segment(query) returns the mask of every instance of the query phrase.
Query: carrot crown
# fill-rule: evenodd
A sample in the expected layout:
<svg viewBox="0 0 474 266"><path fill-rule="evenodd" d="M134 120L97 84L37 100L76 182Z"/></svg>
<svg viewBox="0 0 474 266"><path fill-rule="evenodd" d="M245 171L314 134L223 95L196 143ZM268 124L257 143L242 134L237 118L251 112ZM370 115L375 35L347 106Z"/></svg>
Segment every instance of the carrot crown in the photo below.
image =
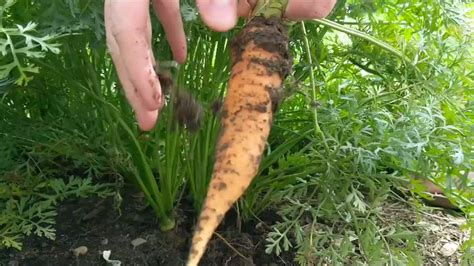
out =
<svg viewBox="0 0 474 266"><path fill-rule="evenodd" d="M283 15L287 5L288 4L288 0L258 0L252 14L252 17L258 16L262 16L268 19L268 18L275 17L281 18Z"/></svg>

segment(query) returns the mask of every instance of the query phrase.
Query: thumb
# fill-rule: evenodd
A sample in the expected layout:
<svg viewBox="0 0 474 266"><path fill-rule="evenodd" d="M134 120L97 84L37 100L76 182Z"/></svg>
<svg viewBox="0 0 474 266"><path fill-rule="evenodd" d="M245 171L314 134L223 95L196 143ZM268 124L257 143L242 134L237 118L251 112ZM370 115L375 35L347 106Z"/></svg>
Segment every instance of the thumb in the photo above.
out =
<svg viewBox="0 0 474 266"><path fill-rule="evenodd" d="M198 8L203 21L208 26L215 31L224 32L229 30L235 26L237 22L237 0L196 0L196 4Z"/></svg>

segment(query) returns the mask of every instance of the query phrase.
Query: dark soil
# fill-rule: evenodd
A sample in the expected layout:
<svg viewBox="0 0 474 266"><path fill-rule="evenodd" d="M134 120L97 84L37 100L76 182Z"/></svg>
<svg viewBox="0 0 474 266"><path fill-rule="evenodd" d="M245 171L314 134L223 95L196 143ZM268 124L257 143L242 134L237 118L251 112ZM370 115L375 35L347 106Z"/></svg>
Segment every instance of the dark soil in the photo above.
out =
<svg viewBox="0 0 474 266"><path fill-rule="evenodd" d="M63 202L58 210L55 241L37 237L29 237L25 239L23 250L19 252L13 249L0 251L0 265L108 265L102 257L102 251L107 250L111 251L110 259L122 261L122 265L184 265L188 255L195 215L190 208L181 207L178 212L177 226L170 232L161 232L153 212L150 208L143 208L144 200L135 190L123 194L124 199L121 208L121 215L113 208L114 203L112 198L104 199L93 198L83 199L75 199ZM235 215L231 211L226 217L217 232L225 241L215 235L209 245L200 265L293 265L293 257L288 254L276 257L265 254L265 228L254 223L245 224L239 231ZM88 250L86 254L76 257L71 250L84 245ZM142 238L146 240L144 244L134 247L131 240ZM268 223L274 222L275 215L263 215L268 218ZM242 254L237 254L229 245L235 249Z"/></svg>

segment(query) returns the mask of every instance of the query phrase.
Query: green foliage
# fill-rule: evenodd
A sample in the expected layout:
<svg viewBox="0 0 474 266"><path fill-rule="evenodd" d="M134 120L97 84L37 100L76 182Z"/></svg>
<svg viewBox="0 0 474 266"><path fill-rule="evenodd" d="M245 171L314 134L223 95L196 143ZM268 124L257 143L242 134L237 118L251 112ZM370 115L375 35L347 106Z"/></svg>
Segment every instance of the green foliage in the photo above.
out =
<svg viewBox="0 0 474 266"><path fill-rule="evenodd" d="M294 66L292 75L285 86L287 97L278 112L257 177L236 209L245 221L257 218L266 212L276 212L280 219L273 224L267 236L267 252L279 254L287 250L296 251L296 261L302 265L327 264L420 264L426 261L420 250L421 230L390 217L390 203L404 201L399 195L412 196L404 205L415 214L422 208L419 199L428 198L420 179L427 178L441 187L449 199L461 208L469 219L466 228L474 228L472 216L474 192L466 174L473 169L474 125L474 79L472 22L474 5L455 1L349 1L339 1L336 10L328 19L293 24L290 34ZM182 1L188 45L188 62L177 71L178 85L187 89L201 101L206 111L202 128L194 135L172 122L171 103L164 108L157 127L149 133L140 132L123 94L105 45L101 1L35 1L7 1L0 10L1 23L0 44L0 160L1 208L0 224L7 225L1 233L3 246L21 248L22 233L52 237L56 205L64 198L93 195L105 196L111 192L103 185L92 185L91 181L111 182L120 187L122 180L133 182L142 190L165 231L174 226L174 211L178 202L191 201L196 211L200 209L212 171L215 144L219 129L219 113L211 111L223 97L230 68L229 42L242 25L227 33L210 32L198 18L194 0ZM153 45L159 62L173 59L160 24L153 20ZM463 245L464 262L469 265L473 255L472 238Z"/></svg>
<svg viewBox="0 0 474 266"><path fill-rule="evenodd" d="M187 189L190 193L188 199L192 201L196 210L200 209L206 194L213 167L215 142L220 128L218 107L221 102L228 76L230 58L226 56L220 56L229 54L229 36L212 32L197 21L196 17L186 14L198 14L193 3L184 3L186 15L190 17L184 19L188 21L185 29L187 33L189 51L188 52L188 63L184 65L178 79L179 85L189 90L204 107L203 122L202 127L195 133L186 132L180 140L183 148L177 150L182 153L181 162L185 170L179 174L187 184Z"/></svg>
<svg viewBox="0 0 474 266"><path fill-rule="evenodd" d="M160 220L160 226L164 231L174 227L174 204L183 180L175 177L181 175L176 169L180 169L180 133L173 135L168 134L170 129L166 126L158 128L149 134L150 141L142 141L146 136L139 132L132 113L119 86L112 62L107 55L103 33L103 3L99 2L67 1L55 1L51 3L35 5L22 1L13 6L8 13L10 21L20 21L24 18L19 10L28 8L30 15L37 15L38 23L47 27L43 30L52 35L63 35L59 42L62 53L58 56L47 57L42 60L34 60L44 71L27 84L8 88L3 96L3 109L15 115L24 113L24 116L15 118L24 121L18 132L27 129L32 121L47 124L58 120L59 127L70 134L69 139L79 135L83 136L91 148L112 156L109 162L97 162L102 168L111 169L107 166L113 166L110 172L117 176L122 177L136 184L144 193L146 198ZM166 134L167 151L175 149L175 153L157 154L156 150L160 145L161 137ZM160 27L156 27L155 37L161 38L164 34ZM165 46L159 55L171 57ZM159 125L168 125L166 115ZM27 110L18 110L22 103L27 106ZM96 173L100 176L106 173L102 170ZM7 124L14 121L6 119ZM71 152L63 150L60 154ZM154 176L159 173L159 180Z"/></svg>
<svg viewBox="0 0 474 266"><path fill-rule="evenodd" d="M303 124L310 125L314 121L314 133L294 151L287 153L286 158L302 153L305 160L293 160L294 166L279 162L272 167L280 169L299 169L300 178L295 180L292 174L283 179L265 175L265 181L269 186L270 196L263 191L253 189L259 185L254 184L244 200L252 205L271 202L282 219L268 235L267 252L279 253L292 247L298 250L297 260L304 265L320 263L346 263L350 261L364 261L370 264L418 264L423 260L418 251L419 237L403 228L394 226L388 235L381 215L385 211L382 204L395 198L391 186L404 190L412 185L412 193L428 199L425 189L416 178L427 178L443 188L446 195L470 217L472 213L474 192L466 175L473 169L473 129L472 88L474 77L472 70L472 38L459 6L436 5L434 0L431 4L407 3L408 8L400 10L400 4L394 1L373 1L370 10L358 2L351 2L334 14L332 19L339 22L318 21L299 30L293 29L292 38L296 52L294 74L301 88L301 92L287 100L277 120L277 126L283 126L297 117L301 125L291 127L301 135L306 129ZM270 147L284 144L280 138L281 132L273 130ZM463 244L466 263L472 255L472 240ZM378 40L374 42L374 37L387 41L394 47L401 47L402 53ZM307 160L316 171L308 174ZM417 17L405 18L414 14L423 14L427 20ZM400 25L399 21L407 22L410 28ZM366 36L360 31L369 32L373 37ZM466 226L472 228L472 218ZM311 59L305 51L311 51Z"/></svg>
<svg viewBox="0 0 474 266"><path fill-rule="evenodd" d="M2 209L0 216L0 247L12 247L18 249L22 248L22 234L28 236L32 234L54 240L55 238L54 220L57 214L56 209L59 202L67 198L74 197L84 197L97 196L104 197L111 194L111 190L105 185L101 185L93 184L91 178L81 179L71 176L67 181L57 178L38 181L34 183L26 183L36 179L33 177L27 178L27 182L21 182L22 176L14 176L18 173L12 173L0 182L0 209Z"/></svg>
<svg viewBox="0 0 474 266"><path fill-rule="evenodd" d="M3 57L0 61L0 80L5 79L9 76L11 72L15 70L16 81L14 82L18 85L26 85L31 78L30 73L38 73L39 68L32 63L27 59L36 58L45 58L46 52L59 53L58 44L53 41L58 37L56 36L47 34L43 36L34 36L38 33L37 24L33 22L29 22L24 26L18 24L14 27L9 28L4 21L4 16L10 7L14 5L16 1L14 0L9 0L0 7L0 53Z"/></svg>
<svg viewBox="0 0 474 266"><path fill-rule="evenodd" d="M4 127L0 129L0 189L0 235L1 247L11 247L21 249L23 236L32 234L54 239L55 235L54 222L58 205L62 200L74 197L107 196L112 194L112 186L104 184L98 184L94 178L103 177L114 166L107 162L114 162L114 154L99 147L93 147L84 136L77 133L65 132L64 129L52 124L48 126L33 122L27 125L21 124L25 122L19 113L5 112L3 117L16 124L9 125L3 122ZM26 126L30 128L26 131L22 131Z"/></svg>

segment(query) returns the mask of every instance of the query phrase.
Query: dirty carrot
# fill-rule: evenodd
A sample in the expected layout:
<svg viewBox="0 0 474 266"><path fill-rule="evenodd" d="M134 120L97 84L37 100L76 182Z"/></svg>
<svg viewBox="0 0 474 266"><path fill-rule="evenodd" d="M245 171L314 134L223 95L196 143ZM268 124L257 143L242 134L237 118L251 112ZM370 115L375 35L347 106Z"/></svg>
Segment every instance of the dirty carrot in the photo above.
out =
<svg viewBox="0 0 474 266"><path fill-rule="evenodd" d="M262 156L272 123L273 115L279 100L283 81L290 71L291 63L288 48L288 39L286 29L282 26L280 18L274 17L268 19L261 16L256 16L248 23L231 44L232 67L227 94L225 98L221 115L221 129L216 148L216 157L212 176L206 198L194 234L187 265L197 265L202 256L211 237L226 213L245 191L257 173Z"/></svg>

